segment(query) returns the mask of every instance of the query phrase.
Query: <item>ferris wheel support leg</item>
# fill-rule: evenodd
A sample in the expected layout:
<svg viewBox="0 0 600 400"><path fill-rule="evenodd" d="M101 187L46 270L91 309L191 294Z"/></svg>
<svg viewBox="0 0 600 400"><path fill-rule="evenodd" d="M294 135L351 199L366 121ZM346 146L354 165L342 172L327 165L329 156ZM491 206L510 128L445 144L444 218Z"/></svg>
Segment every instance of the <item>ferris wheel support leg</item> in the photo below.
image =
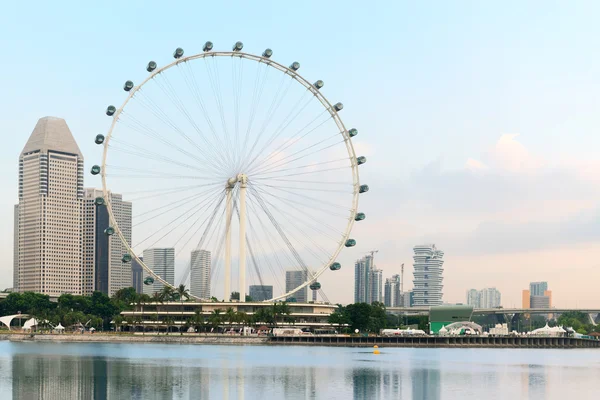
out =
<svg viewBox="0 0 600 400"><path fill-rule="evenodd" d="M247 175L241 174L237 177L240 184L240 214L239 231L240 235L239 254L240 258L239 263L239 302L245 302L246 288L246 202L247 180Z"/></svg>
<svg viewBox="0 0 600 400"><path fill-rule="evenodd" d="M226 237L225 252L225 256L224 299L225 301L229 301L229 297L231 293L231 230L232 208L232 189L227 187L226 192Z"/></svg>

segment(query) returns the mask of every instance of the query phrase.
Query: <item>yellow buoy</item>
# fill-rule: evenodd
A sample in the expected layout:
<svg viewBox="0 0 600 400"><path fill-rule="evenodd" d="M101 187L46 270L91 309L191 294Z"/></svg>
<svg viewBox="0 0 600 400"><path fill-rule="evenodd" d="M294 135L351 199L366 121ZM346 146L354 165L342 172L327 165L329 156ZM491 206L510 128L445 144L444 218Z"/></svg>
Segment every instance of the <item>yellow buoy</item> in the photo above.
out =
<svg viewBox="0 0 600 400"><path fill-rule="evenodd" d="M374 348L378 348L378 346L376 345L374 345Z"/></svg>
<svg viewBox="0 0 600 400"><path fill-rule="evenodd" d="M379 353L380 355L380 351L377 349L375 349L373 353L374 354L378 355Z"/></svg>

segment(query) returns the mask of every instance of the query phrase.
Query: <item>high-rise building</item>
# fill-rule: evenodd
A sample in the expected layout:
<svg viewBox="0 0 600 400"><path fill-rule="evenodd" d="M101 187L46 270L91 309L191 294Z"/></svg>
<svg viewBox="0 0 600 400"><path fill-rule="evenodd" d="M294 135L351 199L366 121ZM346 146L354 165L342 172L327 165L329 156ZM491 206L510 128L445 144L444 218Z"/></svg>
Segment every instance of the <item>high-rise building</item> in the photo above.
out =
<svg viewBox="0 0 600 400"><path fill-rule="evenodd" d="M481 308L481 303L480 292L475 289L471 289L467 291L467 297L466 304L473 307L474 308Z"/></svg>
<svg viewBox="0 0 600 400"><path fill-rule="evenodd" d="M143 251L143 256L144 264L151 270L167 282L172 285L174 284L174 268L175 248L153 248L151 249L147 249ZM152 285L144 285L143 292L148 295L152 295L153 293L161 291L164 286L163 284L156 280Z"/></svg>
<svg viewBox="0 0 600 400"><path fill-rule="evenodd" d="M383 302L382 292L383 282L382 270L377 269L373 268L370 272L369 284L368 303L371 304L375 302Z"/></svg>
<svg viewBox="0 0 600 400"><path fill-rule="evenodd" d="M128 251L118 235L107 236L104 232L110 225L110 220L102 189L85 188L84 192L83 205L83 259L82 294L91 295L95 290L112 296L120 289L132 286L132 266L128 263L122 263L122 257ZM122 200L122 195L108 192L113 213L119 228L125 239L131 244L132 232L132 204Z"/></svg>
<svg viewBox="0 0 600 400"><path fill-rule="evenodd" d="M429 245L419 245L414 247L414 265L413 278L414 306L426 306L443 305L442 296L443 282L443 251L437 249L433 243Z"/></svg>
<svg viewBox="0 0 600 400"><path fill-rule="evenodd" d="M249 295L253 301L263 301L268 300L273 298L273 285L249 285Z"/></svg>
<svg viewBox="0 0 600 400"><path fill-rule="evenodd" d="M547 282L531 282L530 285L530 295L533 296L544 296L544 292L548 290L548 286Z"/></svg>
<svg viewBox="0 0 600 400"><path fill-rule="evenodd" d="M370 303L370 291L371 287L370 283L371 275L371 271L373 268L372 262L373 258L370 254L355 262L355 274L354 297L354 303Z"/></svg>
<svg viewBox="0 0 600 400"><path fill-rule="evenodd" d="M493 308L497 308L501 306L501 294L496 288L492 287L493 288L485 288L481 290L480 295L480 308L490 309Z"/></svg>
<svg viewBox="0 0 600 400"><path fill-rule="evenodd" d="M210 299L211 258L211 252L209 251L199 249L192 251L191 256L190 285L190 293L202 299Z"/></svg>
<svg viewBox="0 0 600 400"><path fill-rule="evenodd" d="M19 254L19 216L18 218L19 213L18 204L14 205L14 213L13 217L14 223L13 248L13 291L18 292L18 276Z"/></svg>
<svg viewBox="0 0 600 400"><path fill-rule="evenodd" d="M523 290L522 299L522 308L548 308L552 307L552 291L548 290L548 286L547 282L530 282L530 290Z"/></svg>
<svg viewBox="0 0 600 400"><path fill-rule="evenodd" d="M31 291L56 296L65 293L80 294L82 289L82 201L84 192L83 187L83 156L64 119L52 117L44 117L38 121L19 158L19 199L15 238L18 242L18 261L15 265L15 285L20 292Z"/></svg>
<svg viewBox="0 0 600 400"><path fill-rule="evenodd" d="M400 288L401 284L400 279L401 281L400 275L396 274L391 277L386 279L384 287L384 305L387 307L393 307L400 306L402 301L401 297Z"/></svg>
<svg viewBox="0 0 600 400"><path fill-rule="evenodd" d="M413 290L408 292L402 292L401 295L401 302L398 306L405 307L412 307L414 304L414 294Z"/></svg>
<svg viewBox="0 0 600 400"><path fill-rule="evenodd" d="M143 289L144 271L140 263L138 263L136 258L133 258L131 262L132 283L132 287L136 290L137 293L141 294L143 293ZM143 257L140 257L141 261L143 261Z"/></svg>
<svg viewBox="0 0 600 400"><path fill-rule="evenodd" d="M480 291L474 289L470 289L467 293L467 305L473 306L475 308L483 308L488 309L493 308L497 308L501 306L501 293L495 288L485 288Z"/></svg>
<svg viewBox="0 0 600 400"><path fill-rule="evenodd" d="M308 280L308 271L304 270L290 270L286 272L286 293L296 288ZM308 302L308 287L304 287L290 296L288 299L294 299L298 302L304 303Z"/></svg>

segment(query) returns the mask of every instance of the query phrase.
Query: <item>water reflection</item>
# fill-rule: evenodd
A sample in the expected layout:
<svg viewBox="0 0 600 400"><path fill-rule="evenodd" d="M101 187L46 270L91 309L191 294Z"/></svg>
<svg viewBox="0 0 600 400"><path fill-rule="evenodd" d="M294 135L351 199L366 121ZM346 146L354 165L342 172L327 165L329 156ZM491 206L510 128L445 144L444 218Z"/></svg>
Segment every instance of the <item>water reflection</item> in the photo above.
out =
<svg viewBox="0 0 600 400"><path fill-rule="evenodd" d="M189 346L167 345L123 345L11 343L0 342L0 399L240 399L270 398L291 399L396 399L433 400L483 397L487 399L514 398L560 398L571 391L594 390L593 383L600 371L593 354L548 350L544 353L537 352L421 349L387 349L379 356L355 349L337 348Z"/></svg>

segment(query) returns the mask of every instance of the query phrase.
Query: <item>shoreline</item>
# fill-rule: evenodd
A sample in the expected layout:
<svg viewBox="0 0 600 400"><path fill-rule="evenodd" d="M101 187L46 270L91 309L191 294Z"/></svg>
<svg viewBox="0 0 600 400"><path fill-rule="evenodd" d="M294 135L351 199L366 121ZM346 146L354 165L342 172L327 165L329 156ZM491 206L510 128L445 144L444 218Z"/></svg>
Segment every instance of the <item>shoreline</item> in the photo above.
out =
<svg viewBox="0 0 600 400"><path fill-rule="evenodd" d="M600 341L576 338L555 338L549 337L527 338L442 337L346 337L324 336L287 336L273 337L210 335L181 335L176 333L169 335L159 335L103 334L99 333L91 334L39 334L17 333L5 333L0 335L0 339L13 342L96 343L162 343L212 345L245 345L296 346L344 347L356 347L371 348L375 345L381 347L396 348L509 348L532 349L583 349L600 348Z"/></svg>

